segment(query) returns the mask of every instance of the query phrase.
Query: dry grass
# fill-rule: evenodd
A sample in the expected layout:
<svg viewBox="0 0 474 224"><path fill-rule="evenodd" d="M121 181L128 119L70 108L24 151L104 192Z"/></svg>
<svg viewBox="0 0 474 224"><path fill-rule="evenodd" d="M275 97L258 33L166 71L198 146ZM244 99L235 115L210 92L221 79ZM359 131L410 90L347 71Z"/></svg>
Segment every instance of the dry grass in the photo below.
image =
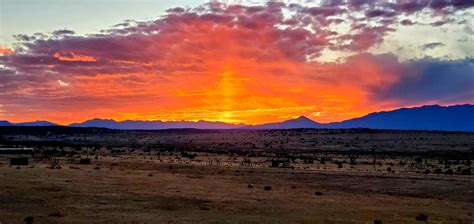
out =
<svg viewBox="0 0 474 224"><path fill-rule="evenodd" d="M420 219L422 214L429 218L429 223L471 223L474 219L474 193L472 189L474 181L471 177L459 176L427 176L423 174L408 176L381 176L377 174L361 174L346 172L325 172L270 168L244 168L172 164L173 169L169 169L170 164L148 163L141 159L125 162L119 157L100 161L100 170L95 169L96 165L84 165L77 169L47 169L47 164L36 164L35 168L16 169L5 166L0 167L1 180L0 187L0 223L18 223L29 217L34 217L34 223L67 222L97 223L110 222L140 222L151 223L174 222L185 223L189 222L258 223L286 223L290 222L307 223L370 223L377 219L387 223L413 223ZM271 190L267 190L265 186L271 186Z"/></svg>

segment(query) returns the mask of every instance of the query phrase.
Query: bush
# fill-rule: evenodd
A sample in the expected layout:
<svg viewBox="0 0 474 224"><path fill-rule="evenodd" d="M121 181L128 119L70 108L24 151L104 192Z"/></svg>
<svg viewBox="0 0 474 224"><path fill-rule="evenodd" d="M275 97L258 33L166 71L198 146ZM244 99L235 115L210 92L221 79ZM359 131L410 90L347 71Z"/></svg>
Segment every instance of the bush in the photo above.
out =
<svg viewBox="0 0 474 224"><path fill-rule="evenodd" d="M471 175L471 168L465 168L467 169L463 169L461 172L462 175Z"/></svg>
<svg viewBox="0 0 474 224"><path fill-rule="evenodd" d="M63 217L63 215L59 212L53 212L48 214L50 215L48 216L53 217Z"/></svg>
<svg viewBox="0 0 474 224"><path fill-rule="evenodd" d="M205 205L201 205L200 204L199 209L204 211L208 211L211 209L207 206Z"/></svg>
<svg viewBox="0 0 474 224"><path fill-rule="evenodd" d="M375 219L374 222L374 224L383 224L383 221L378 219Z"/></svg>
<svg viewBox="0 0 474 224"><path fill-rule="evenodd" d="M321 192L317 191L315 193L316 196L322 196L323 194Z"/></svg>
<svg viewBox="0 0 474 224"><path fill-rule="evenodd" d="M32 224L34 221L34 217L29 216L24 219L25 224Z"/></svg>
<svg viewBox="0 0 474 224"><path fill-rule="evenodd" d="M272 187L270 186L266 186L265 185L264 190L268 191L272 190Z"/></svg>
<svg viewBox="0 0 474 224"><path fill-rule="evenodd" d="M422 213L418 215L417 214L416 219L418 221L427 221L428 220L428 216Z"/></svg>
<svg viewBox="0 0 474 224"><path fill-rule="evenodd" d="M253 188L253 185L249 184L248 187L249 188Z"/></svg>

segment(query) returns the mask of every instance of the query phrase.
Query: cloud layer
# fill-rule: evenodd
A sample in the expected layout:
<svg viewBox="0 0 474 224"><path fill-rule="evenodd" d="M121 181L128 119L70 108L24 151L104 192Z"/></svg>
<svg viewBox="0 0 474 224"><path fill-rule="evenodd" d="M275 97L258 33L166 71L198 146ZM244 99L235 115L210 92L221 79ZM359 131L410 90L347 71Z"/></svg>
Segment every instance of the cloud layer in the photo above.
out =
<svg viewBox="0 0 474 224"><path fill-rule="evenodd" d="M417 15L422 14L437 22L424 24L436 30L445 24L462 24L463 19L472 19L472 1L404 1L398 4L381 1L366 1L362 0L342 1L333 0L314 6L273 2L250 6L209 3L196 8L172 8L160 19L145 22L127 21L97 34L82 36L71 30L59 30L49 34L17 35L18 44L14 49L0 48L0 117L14 121L34 119L47 119L62 123L74 122L95 117L114 118L119 120L130 119L193 120L205 119L231 122L262 123L300 115L318 116L315 120L330 121L346 119L380 109L434 103L450 104L472 102L474 85L473 59L448 60L440 58L400 61L394 52L370 53L384 42L387 36L395 34L400 27L417 25ZM340 52L342 59L325 64L318 59L326 56L326 52ZM446 46L440 42L428 42L419 47L423 50L430 50Z"/></svg>

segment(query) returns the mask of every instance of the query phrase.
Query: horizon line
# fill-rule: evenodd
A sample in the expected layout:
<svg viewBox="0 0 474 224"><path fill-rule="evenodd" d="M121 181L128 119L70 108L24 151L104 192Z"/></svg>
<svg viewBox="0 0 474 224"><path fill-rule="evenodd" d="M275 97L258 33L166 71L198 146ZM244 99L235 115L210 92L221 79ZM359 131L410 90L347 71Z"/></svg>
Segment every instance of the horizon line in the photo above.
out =
<svg viewBox="0 0 474 224"><path fill-rule="evenodd" d="M238 125L247 126L255 126L283 122L298 119L303 117L317 123L322 124L327 124L338 123L370 115L370 114L388 112L404 109L412 109L432 106L445 107L460 106L464 106L469 105L474 106L474 104L466 103L462 104L447 104L443 105L437 104L430 104L418 106L408 107L402 107L389 110L376 111L368 113L364 115L343 120L338 121L326 122L319 122L307 117L303 115L295 116L290 116L285 120L255 124L247 124L243 122L239 123L228 122L215 120L207 120L203 119L195 120L131 120L133 119L118 120L111 118L96 118L98 117L87 119L81 122L74 122L67 124L63 124L52 122L54 121L46 120L25 121L19 122L11 122L8 120L0 120L0 121L4 121L13 124L17 124L39 122L48 122L60 126L70 126L74 124L80 124L88 121L95 120L107 120L117 122L133 121L150 122L161 122L165 123L176 122L191 122L195 123L202 122L221 123L238 126Z"/></svg>

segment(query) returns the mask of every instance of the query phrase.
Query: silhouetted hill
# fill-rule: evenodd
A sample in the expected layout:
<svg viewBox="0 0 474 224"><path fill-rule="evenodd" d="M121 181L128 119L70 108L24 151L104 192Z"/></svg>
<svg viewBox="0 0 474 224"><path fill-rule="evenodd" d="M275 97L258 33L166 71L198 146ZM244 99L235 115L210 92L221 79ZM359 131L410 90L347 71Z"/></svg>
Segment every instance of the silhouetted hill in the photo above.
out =
<svg viewBox="0 0 474 224"><path fill-rule="evenodd" d="M474 105L465 105L447 106L432 105L413 108L402 108L396 110L372 113L362 117L339 122L328 123L324 124L315 122L305 117L301 117L297 119L274 123L243 127L251 129L283 129L306 128L359 128L382 129L405 130L429 130L452 131L474 131Z"/></svg>
<svg viewBox="0 0 474 224"><path fill-rule="evenodd" d="M245 126L241 128L245 129L285 129L306 128L321 128L324 126L323 125L303 116L298 117L298 118L281 122L277 123L272 123L259 125L251 126Z"/></svg>
<svg viewBox="0 0 474 224"><path fill-rule="evenodd" d="M69 125L69 126L74 127L95 127L116 129L129 130L149 130L172 129L181 129L185 128L204 129L229 129L241 127L243 125L227 124L229 123L220 122L198 121L199 122L183 121L172 121L168 122L158 121L138 121L128 120L119 122L114 120L100 119L95 119L89 120L82 123L78 123Z"/></svg>
<svg viewBox="0 0 474 224"><path fill-rule="evenodd" d="M59 126L56 124L51 122L45 121L33 121L35 122L30 122L16 123L13 125L18 126Z"/></svg>
<svg viewBox="0 0 474 224"><path fill-rule="evenodd" d="M0 121L0 126L58 126L57 124L46 121L41 121L27 122L17 123L13 123L6 121Z"/></svg>
<svg viewBox="0 0 474 224"><path fill-rule="evenodd" d="M341 122L330 123L325 126L328 128L361 128L384 129L407 130L432 130L455 131L474 131L474 105L465 105L447 106L431 105L429 106L425 106L413 108L403 108L391 111L372 113L362 117L348 120Z"/></svg>
<svg viewBox="0 0 474 224"><path fill-rule="evenodd" d="M7 121L3 120L1 121L0 122L0 126L12 126L12 123L11 123Z"/></svg>

